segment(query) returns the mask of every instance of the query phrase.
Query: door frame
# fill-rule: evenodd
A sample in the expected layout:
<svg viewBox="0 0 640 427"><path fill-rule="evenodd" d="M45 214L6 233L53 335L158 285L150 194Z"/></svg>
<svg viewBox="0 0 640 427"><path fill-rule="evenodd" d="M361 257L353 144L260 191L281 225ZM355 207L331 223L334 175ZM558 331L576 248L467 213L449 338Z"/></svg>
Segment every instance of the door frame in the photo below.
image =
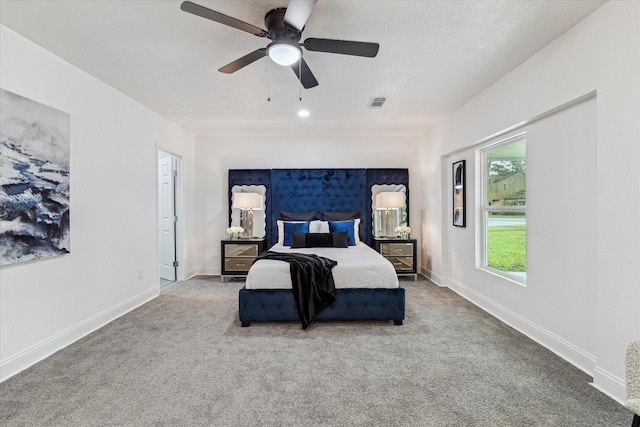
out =
<svg viewBox="0 0 640 427"><path fill-rule="evenodd" d="M156 208L156 267L156 272L158 287L160 283L160 274L159 270L160 260L160 256L159 252L160 246L160 240L158 236L159 225L159 198L160 200L158 169L159 166L160 150L176 159L176 174L174 203L177 220L175 224L175 233L176 231L175 242L176 260L179 264L176 268L176 281L181 281L185 279L183 241L184 229L184 223L183 218L184 214L183 207L183 160L181 155L156 143L155 160L155 166Z"/></svg>

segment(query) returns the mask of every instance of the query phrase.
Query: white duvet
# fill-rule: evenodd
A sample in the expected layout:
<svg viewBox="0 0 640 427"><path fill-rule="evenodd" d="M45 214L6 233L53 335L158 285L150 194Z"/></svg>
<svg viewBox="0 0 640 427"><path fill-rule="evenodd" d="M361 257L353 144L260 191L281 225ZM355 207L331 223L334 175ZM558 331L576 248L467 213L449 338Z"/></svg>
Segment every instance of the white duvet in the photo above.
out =
<svg viewBox="0 0 640 427"><path fill-rule="evenodd" d="M360 242L355 246L351 246L347 248L292 248L278 244L270 248L271 251L287 253L295 253L316 254L339 262L332 271L336 288L399 288L398 280L394 266L377 252L364 243ZM247 275L246 284L246 289L292 289L289 264L283 261L271 260L259 260L253 264Z"/></svg>

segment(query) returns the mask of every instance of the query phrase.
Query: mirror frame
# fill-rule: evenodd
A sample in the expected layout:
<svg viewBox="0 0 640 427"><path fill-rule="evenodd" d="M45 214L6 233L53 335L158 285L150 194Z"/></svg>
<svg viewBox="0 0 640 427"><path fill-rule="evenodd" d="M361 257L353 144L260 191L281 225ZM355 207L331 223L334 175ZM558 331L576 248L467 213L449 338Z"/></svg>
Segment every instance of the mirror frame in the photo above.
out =
<svg viewBox="0 0 640 427"><path fill-rule="evenodd" d="M266 218L266 193L267 189L265 185L259 184L261 185L235 185L231 187L230 210L230 222L229 226L239 226L241 222L241 210L237 208L233 208L231 204L233 199L233 194L242 192L249 193L257 193L261 195L262 199L262 210L253 210L253 229L250 236L256 238L263 238L267 235Z"/></svg>
<svg viewBox="0 0 640 427"><path fill-rule="evenodd" d="M396 238L396 233L392 230L399 226L404 226L408 225L407 187L403 184L375 184L371 186L371 208L372 212L371 223L372 237L377 238ZM383 214L384 210L376 207L376 198L378 194L386 192L402 192L404 195L404 207L389 210L389 214L394 216L388 219L390 219L392 229L384 230L390 226L381 223L383 220Z"/></svg>

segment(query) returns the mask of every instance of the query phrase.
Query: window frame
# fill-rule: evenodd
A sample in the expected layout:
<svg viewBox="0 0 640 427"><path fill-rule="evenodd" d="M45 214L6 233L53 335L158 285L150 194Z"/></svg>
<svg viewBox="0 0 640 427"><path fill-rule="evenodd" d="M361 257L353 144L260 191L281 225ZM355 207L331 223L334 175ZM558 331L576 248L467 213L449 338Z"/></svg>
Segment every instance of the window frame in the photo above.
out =
<svg viewBox="0 0 640 427"><path fill-rule="evenodd" d="M521 132L484 145L477 149L480 166L478 169L480 175L478 181L481 183L480 188L480 203L478 211L480 228L479 239L480 240L478 262L477 268L523 286L527 284L526 273L524 277L488 266L488 223L489 213L502 212L519 212L524 213L526 219L527 213L526 206L517 205L515 206L492 206L492 201L488 199L489 170L488 169L488 152L504 146L517 143L523 140L527 143L526 131ZM528 252L525 247L525 258ZM525 162L528 159L525 153Z"/></svg>

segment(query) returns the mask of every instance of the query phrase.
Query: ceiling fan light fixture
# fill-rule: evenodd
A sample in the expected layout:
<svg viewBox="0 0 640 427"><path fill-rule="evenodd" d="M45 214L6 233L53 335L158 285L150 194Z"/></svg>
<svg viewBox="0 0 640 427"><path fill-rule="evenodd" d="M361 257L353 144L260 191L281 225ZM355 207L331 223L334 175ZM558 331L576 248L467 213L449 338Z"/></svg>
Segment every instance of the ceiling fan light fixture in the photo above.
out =
<svg viewBox="0 0 640 427"><path fill-rule="evenodd" d="M269 58L279 65L288 66L297 62L302 57L302 51L298 45L284 42L275 42L270 44L267 48Z"/></svg>

